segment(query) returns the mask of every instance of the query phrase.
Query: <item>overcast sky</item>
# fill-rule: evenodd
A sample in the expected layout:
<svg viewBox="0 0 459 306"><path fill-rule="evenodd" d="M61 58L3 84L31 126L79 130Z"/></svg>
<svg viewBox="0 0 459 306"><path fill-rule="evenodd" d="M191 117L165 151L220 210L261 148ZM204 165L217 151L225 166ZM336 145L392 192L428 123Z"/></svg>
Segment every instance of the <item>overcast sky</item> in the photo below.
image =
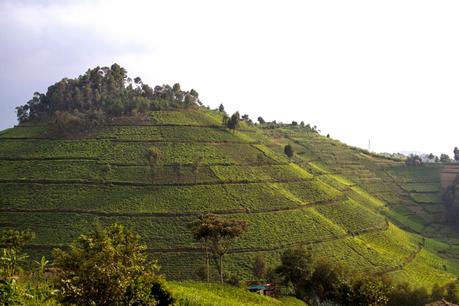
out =
<svg viewBox="0 0 459 306"><path fill-rule="evenodd" d="M264 119L288 122L295 120L317 125L322 132L349 144L366 148L371 138L371 150L381 152L416 151L452 154L453 146L459 146L458 128L459 102L459 1L341 1L139 1L85 1L0 1L0 130L16 124L14 107L27 101L35 91L45 92L48 86L65 77L76 77L94 66L108 66L115 62L126 68L131 77L138 76L151 85L179 82L186 89L195 88L205 104L215 108L222 102L229 112L247 113L254 119L261 115Z"/></svg>

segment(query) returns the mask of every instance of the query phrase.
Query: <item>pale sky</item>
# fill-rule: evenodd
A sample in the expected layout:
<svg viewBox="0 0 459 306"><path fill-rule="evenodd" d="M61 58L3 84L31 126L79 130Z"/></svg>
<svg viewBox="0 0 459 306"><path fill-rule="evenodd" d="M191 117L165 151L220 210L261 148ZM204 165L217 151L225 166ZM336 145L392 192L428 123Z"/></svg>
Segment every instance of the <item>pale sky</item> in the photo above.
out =
<svg viewBox="0 0 459 306"><path fill-rule="evenodd" d="M14 107L26 102L35 91L45 92L47 87L65 77L76 77L94 66L108 66L115 62L126 68L131 77L139 76L149 85L180 83L184 89L196 88L203 103L215 108L222 102L229 112L238 110L254 119L261 115L264 119L288 122L295 120L317 125L322 132L349 144L367 148L369 138L374 151L394 152L412 150L437 154L444 152L451 156L453 147L459 145L457 126L459 112L459 1L342 1L233 1L0 1L0 130L16 124Z"/></svg>

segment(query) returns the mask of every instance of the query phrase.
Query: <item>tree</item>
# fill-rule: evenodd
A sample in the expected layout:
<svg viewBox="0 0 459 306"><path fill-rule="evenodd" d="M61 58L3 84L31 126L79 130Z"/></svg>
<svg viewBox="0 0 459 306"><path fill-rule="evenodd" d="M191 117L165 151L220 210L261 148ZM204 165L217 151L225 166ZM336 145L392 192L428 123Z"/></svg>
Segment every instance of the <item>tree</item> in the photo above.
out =
<svg viewBox="0 0 459 306"><path fill-rule="evenodd" d="M9 229L0 232L0 244L3 248L0 260L4 273L6 277L10 277L15 275L19 263L27 258L27 254L21 254L22 248L29 242L35 238L35 234L29 230L21 231Z"/></svg>
<svg viewBox="0 0 459 306"><path fill-rule="evenodd" d="M219 112L223 113L224 111L225 113L225 109L223 104L220 104L219 109L218 107Z"/></svg>
<svg viewBox="0 0 459 306"><path fill-rule="evenodd" d="M459 149L456 147L455 146L453 153L454 151L454 159L455 161L459 161Z"/></svg>
<svg viewBox="0 0 459 306"><path fill-rule="evenodd" d="M245 221L232 219L226 220L219 217L213 214L207 214L196 219L192 224L192 230L194 239L198 241L202 241L206 252L206 264L208 267L208 250L210 250L216 258L217 266L220 276L220 281L223 285L224 279L224 267L223 263L224 255L226 255L234 243L247 229L247 224Z"/></svg>
<svg viewBox="0 0 459 306"><path fill-rule="evenodd" d="M176 94L181 92L181 87L179 83L175 83L172 88L172 91Z"/></svg>
<svg viewBox="0 0 459 306"><path fill-rule="evenodd" d="M192 169L194 176L194 183L196 184L197 181L197 177L202 164L202 158L203 157L199 156L192 165Z"/></svg>
<svg viewBox="0 0 459 306"><path fill-rule="evenodd" d="M370 305L385 305L389 302L390 286L387 282L380 278L370 278L360 278L354 281L352 288L353 293L349 300L343 299L351 305L359 305L363 306Z"/></svg>
<svg viewBox="0 0 459 306"><path fill-rule="evenodd" d="M275 270L276 273L280 275L284 284L287 285L291 284L294 287L296 296L299 298L303 298L305 295L305 286L311 277L314 270L312 258L311 254L303 247L305 246L300 246L295 248L289 249L284 252L281 257L281 263Z"/></svg>
<svg viewBox="0 0 459 306"><path fill-rule="evenodd" d="M65 304L90 305L130 305L134 304L141 305L154 303L153 285L160 283L161 279L155 274L158 268L157 263L147 261L147 245L140 243L140 236L118 224L114 224L105 228L98 226L90 233L81 235L71 244L68 252L61 249L55 249L53 253L59 281L57 285L60 295L61 302Z"/></svg>
<svg viewBox="0 0 459 306"><path fill-rule="evenodd" d="M338 264L329 261L321 260L315 264L314 271L311 276L310 280L307 281L307 287L311 288L312 293L316 296L321 300L332 300L337 298L339 290L340 284L345 281L345 272L343 267Z"/></svg>
<svg viewBox="0 0 459 306"><path fill-rule="evenodd" d="M227 122L227 127L234 132L235 130L239 125L240 120L240 116L239 112L235 112L229 119Z"/></svg>
<svg viewBox="0 0 459 306"><path fill-rule="evenodd" d="M174 162L173 167L174 171L178 179L178 181L180 181L182 177L182 164L179 162L175 163Z"/></svg>
<svg viewBox="0 0 459 306"><path fill-rule="evenodd" d="M447 163L451 161L450 157L446 154L442 153L440 156L440 162L445 163Z"/></svg>
<svg viewBox="0 0 459 306"><path fill-rule="evenodd" d="M224 127L228 127L229 117L225 114L227 113L223 113L222 118L222 124Z"/></svg>
<svg viewBox="0 0 459 306"><path fill-rule="evenodd" d="M424 163L423 162L420 156L418 155L411 154L410 157L409 155L405 161L405 164L409 166L420 166Z"/></svg>
<svg viewBox="0 0 459 306"><path fill-rule="evenodd" d="M262 253L257 253L254 259L252 270L253 274L256 278L256 279L260 280L265 278L267 272L267 268L266 261Z"/></svg>
<svg viewBox="0 0 459 306"><path fill-rule="evenodd" d="M196 102L196 97L195 97L189 93L185 95L185 97L184 102L186 106L191 106L195 104Z"/></svg>
<svg viewBox="0 0 459 306"><path fill-rule="evenodd" d="M205 277L207 282L211 281L210 280L209 269L209 238L211 234L212 221L211 216L213 215L201 215L195 220L190 224L193 236L195 240L202 243L202 247L205 254L205 258L204 267L200 273L205 273Z"/></svg>
<svg viewBox="0 0 459 306"><path fill-rule="evenodd" d="M151 179L153 180L154 175L156 170L156 168L159 164L160 159L161 155L161 151L156 147L152 146L148 148L146 156L148 160L150 167Z"/></svg>
<svg viewBox="0 0 459 306"><path fill-rule="evenodd" d="M259 125L265 124L265 120L260 116L257 118L257 121L261 124Z"/></svg>
<svg viewBox="0 0 459 306"><path fill-rule="evenodd" d="M284 150L284 152L288 158L291 158L292 157L294 153L293 148L290 144L286 144L288 145L285 145Z"/></svg>
<svg viewBox="0 0 459 306"><path fill-rule="evenodd" d="M240 112L234 112L236 113L232 114L227 123L227 127L234 132L239 125L239 123L241 119L239 113Z"/></svg>

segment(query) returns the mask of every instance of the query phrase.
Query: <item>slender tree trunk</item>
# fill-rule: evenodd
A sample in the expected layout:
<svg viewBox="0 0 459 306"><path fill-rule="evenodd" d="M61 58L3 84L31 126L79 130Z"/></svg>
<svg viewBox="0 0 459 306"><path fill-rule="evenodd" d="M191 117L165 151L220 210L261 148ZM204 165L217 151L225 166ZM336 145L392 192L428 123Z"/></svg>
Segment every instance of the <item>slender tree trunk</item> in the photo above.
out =
<svg viewBox="0 0 459 306"><path fill-rule="evenodd" d="M220 262L219 261L220 267L220 279L222 286L224 282L223 262L223 255L221 255L219 256Z"/></svg>
<svg viewBox="0 0 459 306"><path fill-rule="evenodd" d="M205 266L206 264L206 278L208 284L210 281L210 273L209 268L210 270L209 263L209 254L207 244L205 249L206 251Z"/></svg>

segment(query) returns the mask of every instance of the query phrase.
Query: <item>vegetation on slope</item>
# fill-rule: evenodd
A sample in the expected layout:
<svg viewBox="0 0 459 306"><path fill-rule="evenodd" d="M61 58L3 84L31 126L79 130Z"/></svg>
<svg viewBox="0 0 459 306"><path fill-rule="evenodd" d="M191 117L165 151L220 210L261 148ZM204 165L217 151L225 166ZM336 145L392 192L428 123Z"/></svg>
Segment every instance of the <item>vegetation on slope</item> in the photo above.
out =
<svg viewBox="0 0 459 306"><path fill-rule="evenodd" d="M97 68L74 80L63 80L18 111L23 124L0 133L0 228L32 229L38 235L30 248L36 256L49 253L53 247L67 244L96 222L106 225L116 222L131 226L140 233L148 247L149 253L157 257L166 275L173 279L196 279L202 258L200 243L194 241L187 225L202 213L214 213L247 222L248 230L237 242L224 264L242 278L251 278L250 263L259 252L265 254L270 268L278 265L283 250L300 244L309 245L316 256L343 262L356 272L372 274L395 273L407 270L407 278L422 285L430 283L415 276L429 268L432 279L437 275L441 285L456 277L453 244L443 244L435 250L420 237L399 227L427 236L441 213L437 166L408 168L401 162L347 146L317 133L317 128L303 123L288 125L273 122L254 125L245 115L228 126L228 118L223 109L213 111L199 106L196 91L184 92L178 86L151 88L137 80L131 85L123 68L113 66L109 68ZM76 129L62 124L59 118L64 111L80 118L82 122ZM86 119L102 113L101 120L86 126ZM55 133L56 126L65 132L70 129L73 133ZM213 279L217 279L217 269L210 270ZM424 249L429 255L416 258ZM449 247L448 259L442 259ZM438 261L432 266L428 261Z"/></svg>

